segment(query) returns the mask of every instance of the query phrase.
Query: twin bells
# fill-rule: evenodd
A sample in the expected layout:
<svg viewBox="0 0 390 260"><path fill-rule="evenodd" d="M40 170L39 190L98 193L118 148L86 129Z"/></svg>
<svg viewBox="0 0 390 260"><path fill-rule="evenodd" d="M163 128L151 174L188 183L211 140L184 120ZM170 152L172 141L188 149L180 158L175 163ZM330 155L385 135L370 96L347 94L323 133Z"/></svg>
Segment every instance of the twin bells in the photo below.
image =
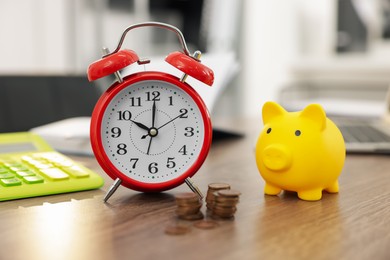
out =
<svg viewBox="0 0 390 260"><path fill-rule="evenodd" d="M91 64L88 69L88 80L93 81L109 75L114 74L119 82L123 81L119 73L120 70L136 62L140 65L145 64L150 62L150 60L141 60L136 53L132 50L125 49L121 50L120 49L127 33L128 32L133 29L141 27L153 26L169 30L176 33L182 46L183 52L176 51L168 55L164 60L184 73L181 80L183 83L188 75L210 86L213 84L214 79L214 75L211 69L200 63L199 59L201 55L200 51L196 51L193 56L190 55L183 36L181 32L175 27L167 24L156 22L147 22L145 23L135 24L125 29L121 37L117 47L113 52L109 53L107 49L105 49L106 53L101 59Z"/></svg>

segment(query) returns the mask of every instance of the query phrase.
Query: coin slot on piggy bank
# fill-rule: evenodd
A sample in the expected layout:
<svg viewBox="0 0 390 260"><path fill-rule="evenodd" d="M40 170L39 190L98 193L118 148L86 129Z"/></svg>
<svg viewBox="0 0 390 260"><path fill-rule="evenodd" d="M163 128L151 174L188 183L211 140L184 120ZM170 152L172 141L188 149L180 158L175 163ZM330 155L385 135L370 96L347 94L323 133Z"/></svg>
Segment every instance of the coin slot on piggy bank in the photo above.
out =
<svg viewBox="0 0 390 260"><path fill-rule="evenodd" d="M322 197L322 191L324 190L330 193L337 193L339 190L338 178L342 171L344 164L346 154L345 143L342 135L338 127L327 117L323 108L317 104L310 104L304 110L296 112L288 112L278 104L274 102L266 102L263 107L262 114L264 126L259 136L256 146L256 161L258 169L265 182L264 193L268 195L277 195L283 190L292 191L297 192L300 199L310 201L320 200Z"/></svg>

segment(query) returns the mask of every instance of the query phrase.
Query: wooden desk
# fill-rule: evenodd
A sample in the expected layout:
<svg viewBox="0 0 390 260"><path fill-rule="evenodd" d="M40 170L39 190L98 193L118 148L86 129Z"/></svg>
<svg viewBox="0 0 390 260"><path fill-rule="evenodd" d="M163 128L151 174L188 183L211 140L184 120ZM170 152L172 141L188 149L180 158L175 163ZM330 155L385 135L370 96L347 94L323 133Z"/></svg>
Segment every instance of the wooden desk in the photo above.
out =
<svg viewBox="0 0 390 260"><path fill-rule="evenodd" d="M298 199L295 193L284 193L279 196L263 196L264 183L258 173L255 163L253 149L258 131L250 125L237 122L236 125L246 127L250 132L245 138L214 143L208 158L199 173L193 178L205 194L210 182L226 182L242 192L241 199L234 221L220 221L220 226L211 230L201 230L193 227L191 222L186 222L191 228L191 232L181 236L170 236L163 233L166 226L175 219L174 194L188 190L185 185L160 194L143 194L120 187L106 205L101 201L112 181L105 176L93 158L73 157L106 177L106 185L100 190L5 202L0 203L0 224L1 244L0 259L37 259L41 260L86 259L287 259L390 259L390 156L366 156L358 155L348 156L340 182L340 194L324 194L322 200L317 202L306 202Z"/></svg>

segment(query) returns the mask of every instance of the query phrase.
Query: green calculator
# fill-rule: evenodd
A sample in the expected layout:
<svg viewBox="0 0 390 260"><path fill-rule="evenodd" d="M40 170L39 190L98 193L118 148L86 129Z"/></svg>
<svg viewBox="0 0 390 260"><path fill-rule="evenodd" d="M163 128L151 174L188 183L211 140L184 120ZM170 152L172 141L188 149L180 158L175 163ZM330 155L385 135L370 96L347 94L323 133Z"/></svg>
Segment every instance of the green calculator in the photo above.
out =
<svg viewBox="0 0 390 260"><path fill-rule="evenodd" d="M27 132L19 132L17 133L10 133L0 134L0 201L56 194L86 190L97 189L103 185L103 178L89 169L58 152L54 151L41 137L35 134Z"/></svg>

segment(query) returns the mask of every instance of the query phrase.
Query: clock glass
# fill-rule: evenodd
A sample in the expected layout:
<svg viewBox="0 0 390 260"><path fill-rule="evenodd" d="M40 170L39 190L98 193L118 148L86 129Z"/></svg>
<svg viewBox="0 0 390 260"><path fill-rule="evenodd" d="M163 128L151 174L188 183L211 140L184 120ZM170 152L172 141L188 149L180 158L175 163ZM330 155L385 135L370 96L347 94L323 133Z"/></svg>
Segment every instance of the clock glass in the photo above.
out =
<svg viewBox="0 0 390 260"><path fill-rule="evenodd" d="M198 103L191 93L168 81L151 79L139 81L130 84L120 90L108 103L102 115L100 133L102 146L108 159L117 170L130 179L144 183L159 183L166 182L184 175L196 173L190 168L197 167L197 160L204 160L205 155L200 156L204 148L205 136L205 127L204 117Z"/></svg>

